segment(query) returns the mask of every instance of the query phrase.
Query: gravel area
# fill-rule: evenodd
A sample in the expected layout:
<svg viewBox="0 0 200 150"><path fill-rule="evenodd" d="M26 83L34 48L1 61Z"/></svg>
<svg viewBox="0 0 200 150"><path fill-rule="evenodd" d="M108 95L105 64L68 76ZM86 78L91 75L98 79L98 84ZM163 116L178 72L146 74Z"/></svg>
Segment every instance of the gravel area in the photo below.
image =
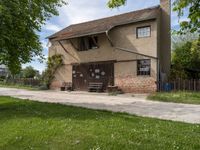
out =
<svg viewBox="0 0 200 150"><path fill-rule="evenodd" d="M132 96L132 94L124 94L116 96L109 96L105 93L99 93L77 92L72 92L50 91L32 91L19 89L9 88L0 88L0 95L5 96L10 96L23 99L27 99L37 101L43 102L58 103L69 105L78 106L92 109L107 110L115 112L124 112L140 116L156 118L167 120L179 121L183 122L192 123L196 123L200 124L200 105L185 104L181 104L164 102L158 102L146 100L146 95L140 95L140 94Z"/></svg>

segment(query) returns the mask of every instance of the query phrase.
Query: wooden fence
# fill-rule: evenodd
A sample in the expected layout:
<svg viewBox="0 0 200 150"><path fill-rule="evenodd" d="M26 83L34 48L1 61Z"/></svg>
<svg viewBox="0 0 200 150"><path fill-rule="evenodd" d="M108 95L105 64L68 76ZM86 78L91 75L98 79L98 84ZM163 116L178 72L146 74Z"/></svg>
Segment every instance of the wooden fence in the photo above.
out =
<svg viewBox="0 0 200 150"><path fill-rule="evenodd" d="M200 91L200 79L177 79L172 81L166 82L160 82L156 83L158 84L158 91L193 91L195 92Z"/></svg>

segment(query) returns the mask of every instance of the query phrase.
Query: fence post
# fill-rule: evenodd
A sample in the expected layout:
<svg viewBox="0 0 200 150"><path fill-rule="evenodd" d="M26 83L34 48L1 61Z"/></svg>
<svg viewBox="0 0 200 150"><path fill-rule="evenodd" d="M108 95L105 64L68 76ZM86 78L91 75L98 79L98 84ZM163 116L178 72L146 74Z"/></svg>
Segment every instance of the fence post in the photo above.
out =
<svg viewBox="0 0 200 150"><path fill-rule="evenodd" d="M176 81L174 79L173 83L174 85L174 91L176 91Z"/></svg>

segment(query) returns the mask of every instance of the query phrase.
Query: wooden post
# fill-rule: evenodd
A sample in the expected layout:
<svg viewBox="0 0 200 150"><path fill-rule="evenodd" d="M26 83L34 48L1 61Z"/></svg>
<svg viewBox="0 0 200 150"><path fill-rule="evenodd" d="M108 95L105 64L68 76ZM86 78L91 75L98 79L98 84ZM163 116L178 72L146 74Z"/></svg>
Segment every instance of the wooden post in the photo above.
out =
<svg viewBox="0 0 200 150"><path fill-rule="evenodd" d="M173 83L174 85L174 91L176 91L176 81L175 79Z"/></svg>

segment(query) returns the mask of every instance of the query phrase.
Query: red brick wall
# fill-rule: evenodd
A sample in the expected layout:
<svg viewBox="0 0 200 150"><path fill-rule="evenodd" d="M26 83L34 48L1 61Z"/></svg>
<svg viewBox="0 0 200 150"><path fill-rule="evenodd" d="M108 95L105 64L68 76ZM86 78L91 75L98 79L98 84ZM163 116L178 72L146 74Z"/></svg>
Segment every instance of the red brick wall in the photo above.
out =
<svg viewBox="0 0 200 150"><path fill-rule="evenodd" d="M115 85L117 85L123 92L128 93L148 93L155 92L156 90L156 82L155 78L151 77L133 76L130 75L126 76L121 76L115 77ZM62 85L61 81L53 81L50 87L52 89L60 89L61 85Z"/></svg>
<svg viewBox="0 0 200 150"><path fill-rule="evenodd" d="M115 85L117 85L123 92L128 93L148 93L155 92L157 88L156 83L156 79L152 77L138 76L134 76L128 75L130 76L121 76L115 77Z"/></svg>

